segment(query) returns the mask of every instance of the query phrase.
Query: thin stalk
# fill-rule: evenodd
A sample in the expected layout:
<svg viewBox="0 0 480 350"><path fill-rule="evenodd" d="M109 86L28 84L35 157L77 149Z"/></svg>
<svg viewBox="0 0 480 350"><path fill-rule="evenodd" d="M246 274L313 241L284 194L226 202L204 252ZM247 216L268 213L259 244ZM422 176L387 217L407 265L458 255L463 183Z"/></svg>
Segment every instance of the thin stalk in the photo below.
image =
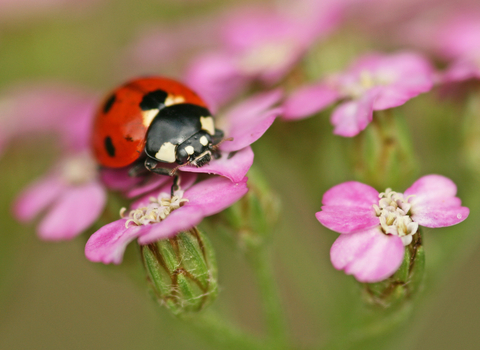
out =
<svg viewBox="0 0 480 350"><path fill-rule="evenodd" d="M251 250L247 255L250 264L255 275L260 294L268 334L272 343L273 349L283 349L287 348L287 325L280 298L278 287L275 280L273 266L272 268L270 250L262 245Z"/></svg>

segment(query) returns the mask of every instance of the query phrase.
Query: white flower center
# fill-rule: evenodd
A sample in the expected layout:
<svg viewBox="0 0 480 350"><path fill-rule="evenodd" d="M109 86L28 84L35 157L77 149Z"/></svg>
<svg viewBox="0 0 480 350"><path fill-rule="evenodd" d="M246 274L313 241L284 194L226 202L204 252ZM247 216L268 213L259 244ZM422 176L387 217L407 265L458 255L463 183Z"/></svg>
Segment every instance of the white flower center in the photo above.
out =
<svg viewBox="0 0 480 350"><path fill-rule="evenodd" d="M131 210L128 216L129 218L125 224L126 228L132 222L137 226L153 224L163 221L167 217L175 210L183 206L189 200L183 197L182 199L184 191L179 190L174 192L174 196L172 197L166 193L160 193L158 197L151 197L150 202L147 206ZM120 212L120 217L125 218L124 214L127 208L122 208Z"/></svg>
<svg viewBox="0 0 480 350"><path fill-rule="evenodd" d="M90 155L86 153L83 153L78 155L70 157L64 160L60 165L60 170L62 178L70 185L79 185L87 183L92 181L96 178L97 174L97 166L95 162Z"/></svg>
<svg viewBox="0 0 480 350"><path fill-rule="evenodd" d="M388 188L386 191L379 194L379 205L374 204L373 207L377 217L379 217L382 230L385 234L390 234L399 236L405 246L410 244L412 241L412 236L418 231L418 223L414 222L410 217L411 213L410 214L411 205L408 200L413 196L406 197L405 199L403 194L395 192Z"/></svg>
<svg viewBox="0 0 480 350"><path fill-rule="evenodd" d="M257 74L284 66L291 60L291 54L295 51L294 44L290 41L284 41L280 42L262 45L250 51L241 58L238 63L242 71L247 74Z"/></svg>
<svg viewBox="0 0 480 350"><path fill-rule="evenodd" d="M344 84L343 89L345 95L349 96L354 99L360 98L364 94L369 90L377 86L388 85L394 82L396 78L391 72L385 71L381 71L373 72L366 70L362 70L357 78Z"/></svg>

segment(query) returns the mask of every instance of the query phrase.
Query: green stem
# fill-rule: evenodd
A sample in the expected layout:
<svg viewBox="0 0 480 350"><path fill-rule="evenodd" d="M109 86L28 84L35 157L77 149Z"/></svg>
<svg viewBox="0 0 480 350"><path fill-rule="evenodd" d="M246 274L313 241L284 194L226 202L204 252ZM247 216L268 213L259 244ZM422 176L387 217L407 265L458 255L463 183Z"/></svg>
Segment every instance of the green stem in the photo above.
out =
<svg viewBox="0 0 480 350"><path fill-rule="evenodd" d="M210 341L215 342L216 345L223 349L236 349L243 350L247 349L256 350L263 350L268 347L262 339L258 339L247 333L228 323L225 318L212 311L208 310L199 314L198 314L191 318L185 319L183 320L187 321L198 330L200 335Z"/></svg>
<svg viewBox="0 0 480 350"><path fill-rule="evenodd" d="M251 249L247 256L250 263L255 274L262 302L263 310L267 327L267 331L272 343L273 349L282 349L287 348L287 331L286 322L277 285L275 280L273 268L271 264L271 257L270 250L262 245L258 247Z"/></svg>

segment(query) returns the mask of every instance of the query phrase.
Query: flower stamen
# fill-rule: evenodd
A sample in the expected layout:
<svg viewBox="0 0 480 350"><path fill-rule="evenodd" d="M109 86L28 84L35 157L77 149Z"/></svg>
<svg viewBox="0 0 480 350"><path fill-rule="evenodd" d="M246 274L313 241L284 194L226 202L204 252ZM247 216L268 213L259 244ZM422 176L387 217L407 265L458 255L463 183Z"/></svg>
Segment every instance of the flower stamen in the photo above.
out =
<svg viewBox="0 0 480 350"><path fill-rule="evenodd" d="M409 196L405 199L403 194L395 192L388 188L386 191L379 194L379 201L378 205L374 204L373 207L376 215L379 219L381 228L384 233L399 236L405 246L411 243L412 237L418 230L418 223L413 222L410 216L411 205L408 201L414 196Z"/></svg>
<svg viewBox="0 0 480 350"><path fill-rule="evenodd" d="M127 217L125 214L127 208L122 208L119 215L123 218L129 218L125 224L126 229L130 223L132 223L137 226L146 225L157 223L162 221L170 215L175 210L183 206L189 200L183 197L184 191L179 190L175 192L173 198L168 194L163 192L158 195L158 197L149 197L150 202L147 206L141 207L130 211Z"/></svg>

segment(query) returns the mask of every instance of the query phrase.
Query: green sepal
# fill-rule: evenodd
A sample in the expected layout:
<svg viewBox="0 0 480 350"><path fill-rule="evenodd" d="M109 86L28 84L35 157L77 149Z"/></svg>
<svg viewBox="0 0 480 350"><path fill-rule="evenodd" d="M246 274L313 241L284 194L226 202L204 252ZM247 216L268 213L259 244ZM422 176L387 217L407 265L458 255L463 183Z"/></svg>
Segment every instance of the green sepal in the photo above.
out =
<svg viewBox="0 0 480 350"><path fill-rule="evenodd" d="M421 237L419 232L413 236L413 242L406 247L403 261L401 265L394 275L383 281L376 283L364 283L364 294L366 302L373 305L378 305L384 307L391 307L401 305L413 297L421 287L424 273L425 261L424 249L422 243Z"/></svg>
<svg viewBox="0 0 480 350"><path fill-rule="evenodd" d="M183 315L200 311L214 300L218 292L217 279L217 268L214 251L208 239L196 227L188 231L179 233L175 237L140 247L149 283L158 302L166 307L176 315Z"/></svg>

